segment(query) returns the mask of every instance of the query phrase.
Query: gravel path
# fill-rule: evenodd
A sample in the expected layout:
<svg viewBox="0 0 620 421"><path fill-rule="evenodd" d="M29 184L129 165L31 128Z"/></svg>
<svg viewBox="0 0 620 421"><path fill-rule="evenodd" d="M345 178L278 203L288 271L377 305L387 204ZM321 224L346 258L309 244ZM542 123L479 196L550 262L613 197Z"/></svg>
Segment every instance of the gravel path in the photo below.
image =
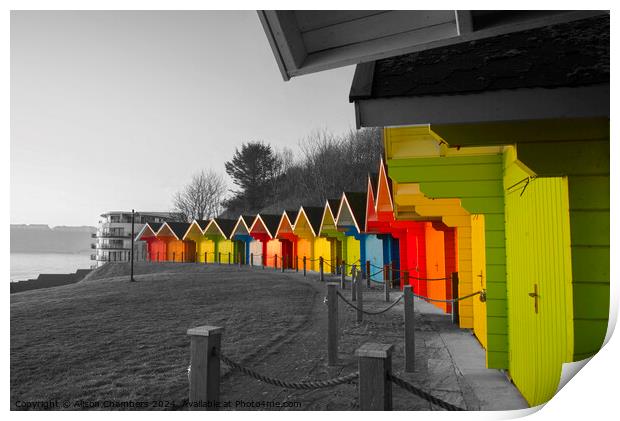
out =
<svg viewBox="0 0 620 421"><path fill-rule="evenodd" d="M276 277L289 276L292 282L298 282L311 286L314 292L311 299L313 304L309 313L294 315L300 327L284 332L264 332L264 335L277 335L282 338L254 358L243 361L247 366L265 375L295 382L322 380L355 372L358 366L353 352L365 342L394 343L393 369L394 373L432 394L453 404L472 410L480 409L480 403L468 384L458 375L449 352L439 333L444 331L459 332L463 335L472 336L467 332L452 326L447 315L438 314L427 304L416 301L416 307L428 310L429 314L416 312L416 372L404 374L403 345L403 332L404 326L402 302L384 314L375 316L366 316L363 322L357 323L355 310L339 302L339 326L340 330L339 349L340 365L333 367L327 367L326 350L327 325L326 304L322 301L326 293L326 286L319 282L317 274L311 274L305 279L299 275L273 273ZM249 402L299 402L302 410L349 410L358 408L357 385L345 384L330 388L310 391L287 390L260 382L236 371L227 375L222 387L222 399L232 402L230 409L257 409L244 406ZM430 403L393 385L394 410L437 410ZM382 309L387 305L380 290L366 290L364 297L365 309ZM396 299L401 292L394 291L391 299ZM350 286L344 295L350 297Z"/></svg>

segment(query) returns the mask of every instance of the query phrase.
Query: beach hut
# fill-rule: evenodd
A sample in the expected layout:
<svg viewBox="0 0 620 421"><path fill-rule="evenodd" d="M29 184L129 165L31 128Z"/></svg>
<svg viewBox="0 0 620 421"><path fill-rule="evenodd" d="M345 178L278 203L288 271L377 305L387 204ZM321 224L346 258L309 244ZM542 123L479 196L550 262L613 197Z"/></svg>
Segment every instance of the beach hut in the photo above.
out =
<svg viewBox="0 0 620 421"><path fill-rule="evenodd" d="M424 296L428 296L427 285L427 265L426 222L414 220L418 217L410 215L410 219L396 220L392 193L392 184L382 160L379 166L379 171L376 181L376 192L375 207L367 213L367 231L376 233L383 242L383 258L386 265L396 261L401 271L407 271L409 276L409 284L413 286L415 293ZM401 289L404 284L400 282ZM396 275L401 275L399 271Z"/></svg>
<svg viewBox="0 0 620 421"><path fill-rule="evenodd" d="M362 264L361 268L365 277L369 276L371 280L382 283L384 278L381 269L392 260L389 255L384 257L384 243L388 244L388 250L391 250L390 244L392 237L388 234L384 234L369 222L379 223L376 214L376 189L378 182L378 173L372 173L368 175L367 184L367 192L366 209L363 229L365 233L363 240L360 239L360 256ZM366 262L370 263L369 264L370 273L366 273ZM389 231L389 226L383 232Z"/></svg>
<svg viewBox="0 0 620 421"><path fill-rule="evenodd" d="M340 205L336 217L336 225L338 229L346 235L343 241L343 249L345 249L345 262L347 266L347 272L349 272L352 265L356 265L358 269L365 264L366 256L366 252L365 248L366 244L365 224L367 199L367 192L344 192L341 198Z"/></svg>
<svg viewBox="0 0 620 421"><path fill-rule="evenodd" d="M251 260L252 254L252 242L255 241L249 233L250 228L256 216L245 215L241 215L237 220L236 224L233 228L231 234L231 238L235 241L236 255L238 255L238 259L241 258L241 262L245 264L254 264Z"/></svg>
<svg viewBox="0 0 620 421"><path fill-rule="evenodd" d="M279 268L282 253L281 242L275 238L277 229L282 215L262 214L258 213L250 229L250 235L260 243L260 250L256 247L252 252L256 251L261 257L260 263L269 267L275 267L277 262Z"/></svg>
<svg viewBox="0 0 620 421"><path fill-rule="evenodd" d="M165 260L171 262L190 262L195 260L195 250L196 244L192 241L187 241L183 239L190 226L190 223L180 222L164 222L156 233L158 239L165 243Z"/></svg>
<svg viewBox="0 0 620 421"><path fill-rule="evenodd" d="M336 224L336 217L340 204L340 199L328 199L325 204L319 232L319 236L315 242L315 250L318 256L323 257L324 263L324 272L339 273L339 267L343 259L346 259L346 249L343 245L345 238L345 234L339 231Z"/></svg>
<svg viewBox="0 0 620 421"><path fill-rule="evenodd" d="M291 269L298 267L298 237L294 232L294 224L297 218L298 211L285 210L282 215L275 235L278 240L280 240L281 248L280 265L284 265L284 268Z"/></svg>
<svg viewBox="0 0 620 421"><path fill-rule="evenodd" d="M218 218L212 218L204 231L204 235L210 243L208 246L208 253L212 253L213 257L208 261L224 264L232 264L236 262L235 249L235 242L230 238L237 221L232 219Z"/></svg>
<svg viewBox="0 0 620 421"><path fill-rule="evenodd" d="M158 238L156 234L163 223L147 222L136 236L136 241L145 241L147 245L147 260L152 262L157 261L166 261L166 248L165 250L166 243Z"/></svg>
<svg viewBox="0 0 620 421"><path fill-rule="evenodd" d="M299 210L294 225L293 223L294 233L298 237L297 246L297 252L300 268L304 257L306 258L306 266L307 270L319 271L318 251L322 248L321 243L326 240L318 236L324 211L324 208L311 206L301 206Z"/></svg>
<svg viewBox="0 0 620 421"><path fill-rule="evenodd" d="M204 231L208 225L210 221L206 220L193 220L184 236L182 240L189 241L193 241L195 245L195 257L193 261L207 263L207 254L209 250L209 246L208 241L204 236Z"/></svg>

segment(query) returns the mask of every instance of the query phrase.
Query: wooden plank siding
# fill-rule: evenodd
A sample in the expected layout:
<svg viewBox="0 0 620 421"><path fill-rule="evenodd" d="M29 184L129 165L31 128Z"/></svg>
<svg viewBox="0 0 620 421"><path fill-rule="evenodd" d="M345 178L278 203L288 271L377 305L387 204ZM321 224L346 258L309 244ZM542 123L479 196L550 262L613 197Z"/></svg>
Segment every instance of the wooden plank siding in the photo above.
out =
<svg viewBox="0 0 620 421"><path fill-rule="evenodd" d="M508 369L508 342L506 286L506 272L503 181L503 160L501 149L494 147L475 148L474 152L466 148L448 148L426 125L416 127L388 128L383 132L390 178L397 184L419 184L419 190L428 198L460 199L460 207L467 212L460 212L458 206L446 214L442 204L415 207L416 212L446 216L485 215L484 230L486 243L484 247L487 295L485 325L475 330L479 338L486 335L487 355L487 367ZM471 260L471 254L472 234L471 224L457 228L459 251L459 276L461 281L459 295L474 292L472 287L474 268ZM476 327L473 308L469 310L463 302L463 318L472 317L472 327ZM394 198L398 205L397 191ZM449 220L443 219L449 225Z"/></svg>
<svg viewBox="0 0 620 421"><path fill-rule="evenodd" d="M593 356L602 346L607 331L610 296L609 286L610 278L610 179L610 148L609 138L600 138L600 133L608 133L610 121L606 120L578 132L581 138L568 141L555 141L531 143L518 143L517 148L519 160L523 162L537 174L550 176L559 175L568 175L568 187L573 283L573 304L574 352L573 359L576 361ZM553 159L544 158L552 155Z"/></svg>
<svg viewBox="0 0 620 421"><path fill-rule="evenodd" d="M509 308L510 376L530 405L535 406L546 402L554 396L560 380L563 363L573 361L573 303L568 182L567 177L538 177L531 180L532 172L517 160L515 148L511 147L507 149L505 167L506 211L508 289ZM530 295L534 290L534 284L540 297L536 303Z"/></svg>

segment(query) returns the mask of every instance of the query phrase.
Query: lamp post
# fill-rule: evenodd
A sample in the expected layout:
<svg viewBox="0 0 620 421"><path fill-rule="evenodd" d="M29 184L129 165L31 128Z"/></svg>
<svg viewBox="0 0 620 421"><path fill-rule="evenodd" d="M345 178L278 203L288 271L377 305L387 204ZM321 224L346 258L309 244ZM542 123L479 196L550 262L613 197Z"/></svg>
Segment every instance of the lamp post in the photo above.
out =
<svg viewBox="0 0 620 421"><path fill-rule="evenodd" d="M135 211L136 210L132 209L131 230L131 253L130 274L130 282L135 282L134 275L133 277L134 271L134 239L134 233Z"/></svg>

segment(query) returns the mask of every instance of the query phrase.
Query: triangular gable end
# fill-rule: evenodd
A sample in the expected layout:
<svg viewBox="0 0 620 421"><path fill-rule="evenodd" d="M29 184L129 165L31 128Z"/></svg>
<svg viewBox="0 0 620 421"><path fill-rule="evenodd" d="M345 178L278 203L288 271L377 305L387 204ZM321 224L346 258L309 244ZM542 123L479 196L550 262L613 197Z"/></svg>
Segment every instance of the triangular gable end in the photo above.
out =
<svg viewBox="0 0 620 421"><path fill-rule="evenodd" d="M368 227L368 221L377 221L378 219L376 209L376 201L374 195L374 190L372 186L372 180L369 175L368 179L366 211L365 215L364 226L364 231L367 231Z"/></svg>
<svg viewBox="0 0 620 421"><path fill-rule="evenodd" d="M179 239L172 229L169 227L168 223L164 223L157 232L156 235L158 237L173 237L179 240Z"/></svg>
<svg viewBox="0 0 620 421"><path fill-rule="evenodd" d="M355 226L358 232L362 232L361 231L359 224L355 217L349 198L346 192L344 192L342 198L340 208L336 220L337 226Z"/></svg>
<svg viewBox="0 0 620 421"><path fill-rule="evenodd" d="M261 216L258 214L255 219L251 227L250 228L250 233L264 233L268 234L270 238L273 238Z"/></svg>
<svg viewBox="0 0 620 421"><path fill-rule="evenodd" d="M391 183L388 177L386 168L385 163L381 160L379 172L378 182L377 189L377 196L375 200L375 210L377 213L382 212L393 212L394 208L391 189Z"/></svg>
<svg viewBox="0 0 620 421"><path fill-rule="evenodd" d="M301 206L298 213L293 225L294 231L295 232L299 232L300 227L304 225L308 227L313 236L316 237L316 233L309 219L309 218L304 209L303 206Z"/></svg>
<svg viewBox="0 0 620 421"><path fill-rule="evenodd" d="M336 229L336 223L334 214L330 205L329 200L327 200L325 205L322 218L321 223L319 230L319 236L326 228L331 228Z"/></svg>
<svg viewBox="0 0 620 421"><path fill-rule="evenodd" d="M188 229L183 237L183 241L184 240L191 234L202 236L204 233L199 223L195 220L190 224L190 225Z"/></svg>
<svg viewBox="0 0 620 421"><path fill-rule="evenodd" d="M288 233L292 234L294 231L294 221L291 222L287 212L285 211L284 211L280 219L280 223L278 225L275 236L276 238L282 233Z"/></svg>
<svg viewBox="0 0 620 421"><path fill-rule="evenodd" d="M141 239L145 238L156 237L156 232L152 229L148 223L143 226L143 227L136 236L136 241L144 241Z"/></svg>
<svg viewBox="0 0 620 421"><path fill-rule="evenodd" d="M225 234L215 220L216 219L211 219L211 220L207 226L204 231L204 235L218 235L223 237L226 238Z"/></svg>
<svg viewBox="0 0 620 421"><path fill-rule="evenodd" d="M235 225L232 230L231 237L237 235L249 235L249 228L247 225L243 216L239 216Z"/></svg>

